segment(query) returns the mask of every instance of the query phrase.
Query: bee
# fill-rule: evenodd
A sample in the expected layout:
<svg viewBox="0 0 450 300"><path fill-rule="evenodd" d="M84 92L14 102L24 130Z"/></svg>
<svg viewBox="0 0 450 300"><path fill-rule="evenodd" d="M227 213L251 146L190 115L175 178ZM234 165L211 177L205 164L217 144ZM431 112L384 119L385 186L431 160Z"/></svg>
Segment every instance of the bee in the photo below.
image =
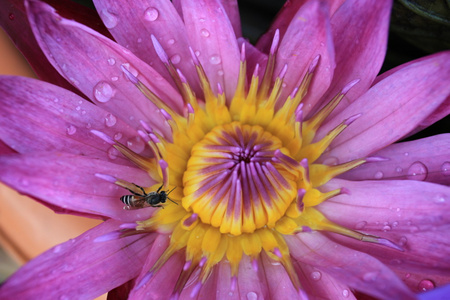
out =
<svg viewBox="0 0 450 300"><path fill-rule="evenodd" d="M161 191L163 184L158 188L156 192L146 193L144 189L140 186L133 183L133 184L142 191L142 194L133 191L127 188L133 195L124 195L119 199L126 205L123 209L138 209L146 207L160 207L165 208L159 203L165 203L167 199L178 205L176 202L169 198L169 195L176 187L169 191L170 192L165 191Z"/></svg>

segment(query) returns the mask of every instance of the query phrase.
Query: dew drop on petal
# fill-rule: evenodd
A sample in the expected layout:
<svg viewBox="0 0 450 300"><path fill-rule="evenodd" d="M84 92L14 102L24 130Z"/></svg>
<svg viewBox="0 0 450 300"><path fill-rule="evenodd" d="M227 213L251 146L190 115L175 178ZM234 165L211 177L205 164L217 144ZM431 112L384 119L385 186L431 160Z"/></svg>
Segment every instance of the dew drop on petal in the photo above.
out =
<svg viewBox="0 0 450 300"><path fill-rule="evenodd" d="M450 162L448 161L447 161L442 164L441 169L442 174L446 176L450 176Z"/></svg>
<svg viewBox="0 0 450 300"><path fill-rule="evenodd" d="M398 245L403 246L407 243L407 238L404 236L400 237L400 238L398 242Z"/></svg>
<svg viewBox="0 0 450 300"><path fill-rule="evenodd" d="M431 290L435 288L435 284L430 280L428 279L424 279L419 282L418 287L420 291L427 291Z"/></svg>
<svg viewBox="0 0 450 300"><path fill-rule="evenodd" d="M258 299L258 295L254 292L250 292L245 296L247 296L247 300L256 300Z"/></svg>
<svg viewBox="0 0 450 300"><path fill-rule="evenodd" d="M116 159L119 154L119 152L116 148L112 147L110 147L107 152L108 153L108 157L113 160L114 159Z"/></svg>
<svg viewBox="0 0 450 300"><path fill-rule="evenodd" d="M219 76L223 76L224 75L224 71L222 70L218 70L217 73Z"/></svg>
<svg viewBox="0 0 450 300"><path fill-rule="evenodd" d="M115 91L108 82L100 81L94 88L94 96L98 101L103 103L108 101L114 96L115 92Z"/></svg>
<svg viewBox="0 0 450 300"><path fill-rule="evenodd" d="M203 37L208 37L210 36L210 32L206 29L204 28L200 30L200 32Z"/></svg>
<svg viewBox="0 0 450 300"><path fill-rule="evenodd" d="M118 19L116 15L110 12L106 9L102 9L100 13L101 14L104 25L109 29L111 29L117 26L118 22Z"/></svg>
<svg viewBox="0 0 450 300"><path fill-rule="evenodd" d="M379 171L375 173L374 178L377 179L382 179L384 175L383 172Z"/></svg>
<svg viewBox="0 0 450 300"><path fill-rule="evenodd" d="M398 173L400 173L404 170L400 167L397 167L395 171Z"/></svg>
<svg viewBox="0 0 450 300"><path fill-rule="evenodd" d="M322 274L318 271L315 271L311 273L310 276L312 280L317 281L321 279Z"/></svg>
<svg viewBox="0 0 450 300"><path fill-rule="evenodd" d="M382 230L385 232L389 231L393 228L390 227L392 226L387 225L383 226Z"/></svg>
<svg viewBox="0 0 450 300"><path fill-rule="evenodd" d="M346 289L342 291L342 296L346 298L349 297L349 291Z"/></svg>
<svg viewBox="0 0 450 300"><path fill-rule="evenodd" d="M81 109L80 105L79 107L78 105L75 109L78 111Z"/></svg>
<svg viewBox="0 0 450 300"><path fill-rule="evenodd" d="M62 247L61 245L58 245L53 248L53 253L59 253L61 251Z"/></svg>
<svg viewBox="0 0 450 300"><path fill-rule="evenodd" d="M117 81L119 78L120 77L114 76L112 78L111 76L111 81Z"/></svg>
<svg viewBox="0 0 450 300"><path fill-rule="evenodd" d="M372 282L376 280L378 276L378 272L369 272L363 275L363 280L367 282Z"/></svg>
<svg viewBox="0 0 450 300"><path fill-rule="evenodd" d="M127 146L128 148L136 153L140 153L144 150L145 146L145 144L143 140L139 137L131 137L127 142Z"/></svg>
<svg viewBox="0 0 450 300"><path fill-rule="evenodd" d="M426 179L428 174L428 170L426 166L421 162L417 161L418 162L414 162L408 169L407 173L407 177L408 179L422 181Z"/></svg>
<svg viewBox="0 0 450 300"><path fill-rule="evenodd" d="M153 22L151 21L153 21L157 20L159 16L159 12L156 8L152 7L149 8L144 11L144 16L145 20Z"/></svg>
<svg viewBox="0 0 450 300"><path fill-rule="evenodd" d="M446 195L442 194L438 194L433 197L433 202L439 204L445 203L445 202L447 199Z"/></svg>
<svg viewBox="0 0 450 300"><path fill-rule="evenodd" d="M130 65L130 63L126 63L122 64L123 66L124 67L134 76L137 77L139 73L135 68Z"/></svg>
<svg viewBox="0 0 450 300"><path fill-rule="evenodd" d="M197 57L200 56L200 50L199 52L198 50L194 52Z"/></svg>
<svg viewBox="0 0 450 300"><path fill-rule="evenodd" d="M358 222L355 226L355 229L361 230L362 229L367 225L367 222L365 221L360 221L362 222Z"/></svg>
<svg viewBox="0 0 450 300"><path fill-rule="evenodd" d="M173 39L169 39L167 42L168 45L173 45L175 42L175 40Z"/></svg>
<svg viewBox="0 0 450 300"><path fill-rule="evenodd" d="M110 58L106 61L108 61L108 64L112 66L115 65L116 61L114 58Z"/></svg>
<svg viewBox="0 0 450 300"><path fill-rule="evenodd" d="M393 265L399 265L403 262L399 259L392 259L391 261L390 259L390 264Z"/></svg>
<svg viewBox="0 0 450 300"><path fill-rule="evenodd" d="M9 14L9 19L12 20L16 19L15 18L15 15L12 13Z"/></svg>
<svg viewBox="0 0 450 300"><path fill-rule="evenodd" d="M339 161L337 157L331 156L329 157L327 157L323 162L324 166L325 165L331 166L338 165Z"/></svg>
<svg viewBox="0 0 450 300"><path fill-rule="evenodd" d="M178 64L181 60L181 56L177 54L173 55L170 59L173 64Z"/></svg>
<svg viewBox="0 0 450 300"><path fill-rule="evenodd" d="M108 114L105 118L105 125L109 127L111 127L115 125L117 121L117 119L114 115L110 114Z"/></svg>
<svg viewBox="0 0 450 300"><path fill-rule="evenodd" d="M211 56L209 60L211 64L216 65L221 63L221 58L219 56L215 55L214 55L212 56Z"/></svg>
<svg viewBox="0 0 450 300"><path fill-rule="evenodd" d="M64 266L63 264L62 271L65 272L70 272L74 270L74 267L71 265L65 264Z"/></svg>
<svg viewBox="0 0 450 300"><path fill-rule="evenodd" d="M122 137L123 136L122 133L119 132L115 134L114 137L115 140L119 141Z"/></svg>
<svg viewBox="0 0 450 300"><path fill-rule="evenodd" d="M76 133L77 130L75 126L71 125L67 127L66 131L68 135L72 135Z"/></svg>

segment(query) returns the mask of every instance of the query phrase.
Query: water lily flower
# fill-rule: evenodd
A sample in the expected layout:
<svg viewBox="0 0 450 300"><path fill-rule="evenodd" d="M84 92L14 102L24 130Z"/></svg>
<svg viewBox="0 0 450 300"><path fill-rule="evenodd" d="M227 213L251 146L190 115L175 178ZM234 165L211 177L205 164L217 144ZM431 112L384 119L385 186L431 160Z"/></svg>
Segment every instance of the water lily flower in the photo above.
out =
<svg viewBox="0 0 450 300"><path fill-rule="evenodd" d="M2 142L0 161L0 181L58 211L103 219L103 223L76 238L52 248L23 266L0 287L0 299L20 298L89 299L109 292L111 297L137 299L353 299L362 293L380 299L414 299L416 293L449 283L450 165L450 134L443 134L409 142L393 143L449 115L450 52L443 52L413 61L377 76L384 57L391 4L387 1L366 0L328 1L288 1L267 33L254 46L241 37L236 1L205 0L155 1L93 1L112 38L59 14L51 6L36 0L25 1L27 17L37 43L54 69L86 98L58 86L33 79L5 76L0 80L0 135Z"/></svg>

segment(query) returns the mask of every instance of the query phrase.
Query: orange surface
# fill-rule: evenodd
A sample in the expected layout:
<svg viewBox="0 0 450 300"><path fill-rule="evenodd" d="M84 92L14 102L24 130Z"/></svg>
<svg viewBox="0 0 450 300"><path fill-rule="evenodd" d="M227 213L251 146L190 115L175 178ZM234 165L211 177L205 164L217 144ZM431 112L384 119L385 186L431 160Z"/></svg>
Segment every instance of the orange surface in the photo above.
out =
<svg viewBox="0 0 450 300"><path fill-rule="evenodd" d="M11 257L20 264L22 264L53 246L75 237L92 227L100 223L100 221L75 216L55 214L54 212L42 205L27 197L20 195L13 190L0 183L0 244ZM17 50L11 42L4 31L0 27L0 74L18 75L31 77L35 77L33 72L23 57ZM100 299L106 299L105 295Z"/></svg>

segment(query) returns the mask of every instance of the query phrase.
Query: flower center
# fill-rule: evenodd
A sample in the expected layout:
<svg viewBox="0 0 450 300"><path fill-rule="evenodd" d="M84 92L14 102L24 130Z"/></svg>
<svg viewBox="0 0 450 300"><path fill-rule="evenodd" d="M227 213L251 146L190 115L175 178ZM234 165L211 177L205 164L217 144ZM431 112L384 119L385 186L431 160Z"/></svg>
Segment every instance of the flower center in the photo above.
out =
<svg viewBox="0 0 450 300"><path fill-rule="evenodd" d="M182 200L183 207L197 214L203 223L219 228L221 233L229 233L233 235L239 235L243 233L251 233L258 229L266 226L270 228L274 227L276 222L282 217L297 194L296 177L287 171L288 167L280 161L276 160L274 154L276 150L287 152L279 139L259 126L243 125L239 121L215 127L200 141L193 147L183 179L184 191L185 196Z"/></svg>

